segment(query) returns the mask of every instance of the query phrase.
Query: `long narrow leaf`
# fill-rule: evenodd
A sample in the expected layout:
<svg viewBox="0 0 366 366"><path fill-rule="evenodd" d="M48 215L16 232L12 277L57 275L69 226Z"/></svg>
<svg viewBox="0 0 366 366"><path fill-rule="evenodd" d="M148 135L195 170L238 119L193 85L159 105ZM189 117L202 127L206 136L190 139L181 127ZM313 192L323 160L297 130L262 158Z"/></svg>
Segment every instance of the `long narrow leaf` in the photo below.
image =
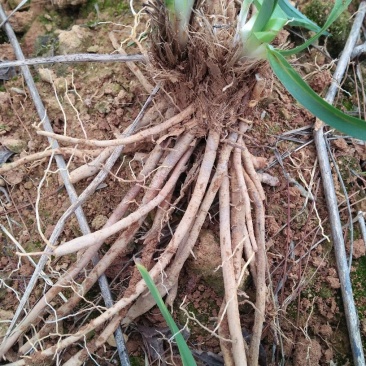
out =
<svg viewBox="0 0 366 366"><path fill-rule="evenodd" d="M136 265L142 276L153 297L156 302L158 307L169 327L173 335L176 340L183 363L184 366L196 366L196 363L189 348L188 347L183 337L173 319L169 311L165 305L163 300L149 273L145 267L138 263Z"/></svg>
<svg viewBox="0 0 366 366"><path fill-rule="evenodd" d="M349 135L359 139L366 140L366 122L354 117L345 114L325 101L315 93L280 53L271 46L267 46L267 57L273 70L277 77L294 98L307 109L322 121L334 128Z"/></svg>
<svg viewBox="0 0 366 366"><path fill-rule="evenodd" d="M316 35L312 37L301 45L295 48L288 50L279 50L279 51L282 55L287 56L295 54L305 49L319 38L331 25L340 15L348 6L351 2L351 0L347 0L343 2L343 0L336 0L333 8L326 22L321 29Z"/></svg>
<svg viewBox="0 0 366 366"><path fill-rule="evenodd" d="M301 26L315 32L320 32L321 28L315 23L309 19L296 8L287 0L279 0L278 3L279 7L283 10L289 19L293 19L293 21L289 24L292 26ZM328 34L327 32L323 32L323 34Z"/></svg>
<svg viewBox="0 0 366 366"><path fill-rule="evenodd" d="M271 17L275 8L276 8L277 4L277 0L263 0L263 2L259 10L258 15L252 29L252 32L260 32L264 29Z"/></svg>

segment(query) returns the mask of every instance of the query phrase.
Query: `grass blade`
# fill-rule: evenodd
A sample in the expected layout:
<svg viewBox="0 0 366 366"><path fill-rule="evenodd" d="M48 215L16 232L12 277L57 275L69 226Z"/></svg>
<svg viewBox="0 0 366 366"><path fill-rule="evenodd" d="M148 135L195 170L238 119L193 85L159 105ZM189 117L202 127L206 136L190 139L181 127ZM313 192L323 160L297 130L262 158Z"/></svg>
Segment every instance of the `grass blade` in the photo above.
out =
<svg viewBox="0 0 366 366"><path fill-rule="evenodd" d="M285 87L296 100L317 117L330 126L344 133L359 139L366 140L366 122L354 117L345 114L325 101L315 93L279 52L269 45L267 48L267 57L274 72L278 78Z"/></svg>
<svg viewBox="0 0 366 366"><path fill-rule="evenodd" d="M336 0L333 8L326 22L319 32L301 45L292 49L288 50L279 50L279 51L282 55L287 56L295 54L305 49L315 41L321 36L324 34L324 33L330 26L340 15L348 6L351 2L351 0L346 0L343 4L343 0Z"/></svg>
<svg viewBox="0 0 366 366"><path fill-rule="evenodd" d="M169 327L177 343L182 360L184 366L196 366L196 363L189 348L188 347L179 329L174 321L161 296L149 273L145 267L138 263L136 265L142 276L153 297L156 302L158 307Z"/></svg>
<svg viewBox="0 0 366 366"><path fill-rule="evenodd" d="M258 15L252 29L252 32L260 32L264 30L268 22L271 18L274 11L277 5L277 0L263 0L263 2L259 10Z"/></svg>
<svg viewBox="0 0 366 366"><path fill-rule="evenodd" d="M297 9L287 0L279 0L278 3L279 7L282 9L289 19L293 19L290 24L292 26L300 26L312 31L316 32L320 32L321 28L315 23L309 19L304 15ZM329 34L326 32L322 33L325 34Z"/></svg>

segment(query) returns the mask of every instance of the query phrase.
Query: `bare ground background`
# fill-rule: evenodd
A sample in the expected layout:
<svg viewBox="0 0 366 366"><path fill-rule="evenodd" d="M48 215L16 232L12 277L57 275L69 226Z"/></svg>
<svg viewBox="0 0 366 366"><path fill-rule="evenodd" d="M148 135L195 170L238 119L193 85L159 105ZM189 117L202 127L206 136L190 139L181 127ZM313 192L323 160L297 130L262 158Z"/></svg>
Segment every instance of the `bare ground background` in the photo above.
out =
<svg viewBox="0 0 366 366"><path fill-rule="evenodd" d="M269 268L267 279L270 290L262 342L268 364L303 365L352 365L351 355L332 246L326 208L311 130L314 118L295 103L276 80L265 69L267 87L263 89L260 101L252 107L251 118L253 122L248 147L253 155L265 158L260 169L278 180L275 184L265 186L266 197L267 256ZM138 114L148 95L131 71L122 63L54 64L32 70L36 85L49 114L54 132L82 138L85 131L89 139L110 139L125 129ZM17 33L26 57L68 53L110 53L114 51L111 33L119 43L129 37L133 21L127 3L107 0L99 3L97 8L91 3L70 6L64 2L56 5L37 0L15 15L11 23ZM181 275L173 313L177 322L184 324L187 318L179 306L184 302L186 308L206 327L214 330L223 296L223 285L221 271L213 272L220 264L217 205L213 205L194 251L195 258L190 258ZM0 222L27 252L43 250L44 244L38 232L35 208L40 181L45 175L48 159L43 158L3 173L0 183L3 188L1 197ZM47 139L36 134L34 125L40 122L21 76L17 75L8 80L0 81L0 143L15 152L13 161L48 148ZM330 149L348 194L347 198L340 184L336 187L342 221L346 227L349 220L348 201L354 218L358 211L365 211L365 145L356 140L342 137L335 133L330 141ZM92 230L99 229L131 185L141 164L141 157L152 148L150 143L139 146L139 154L130 154L126 151L105 182L83 206ZM12 317L34 267L26 257L19 258L14 252L19 251L6 233L1 230L0 289L0 337L7 331L6 321ZM164 330L165 324L159 311L155 308L124 330L127 348L133 365L144 365L145 352L151 356L150 365L166 361L163 353L159 362L147 344L153 340L160 351L170 354L171 350L152 330ZM70 204L57 175L56 166L52 164L40 189L39 208L40 224L47 238L56 222ZM362 335L366 343L366 268L365 245L356 223L354 229L352 276L355 298L361 322ZM319 51L313 49L296 62L298 68L317 92L324 93L331 79L332 63ZM128 249L106 272L115 299L120 298L127 287L133 268L132 255L141 251L141 240L135 240ZM99 286L95 285L73 316L64 320L60 332L71 333L88 318L94 318L98 310L83 312L91 303L100 304ZM219 341L191 319L189 343L191 348L205 352L220 353ZM242 288L243 294L240 309L243 327L251 329L254 309L247 300L254 302L253 282L248 278ZM350 76L342 86L352 94L340 96L340 108L357 109L358 103L351 67ZM93 357L101 365L118 364L113 339L97 351ZM53 279L66 270L75 257L71 255L51 260L47 269ZM67 156L69 172L91 159L94 152L88 151L82 156ZM63 242L82 235L73 217L67 224L62 237ZM14 59L13 51L1 32L0 56L4 59ZM42 281L30 298L26 308L31 309L46 288ZM61 354L64 361L84 345L80 342ZM139 53L135 44L125 43L126 53ZM76 183L77 192L82 192L91 178ZM137 30L143 34L147 18L142 17ZM44 338L44 347L55 343L55 336ZM19 344L12 348L11 360L16 361ZM345 228L346 241L350 247L350 232ZM7 10L15 6L11 1L3 3ZM90 268L86 268L78 280L86 276ZM108 239L102 251L113 241ZM273 301L279 303L277 308L271 307ZM162 117L170 117L167 109ZM147 48L149 44L145 41L141 44Z"/></svg>

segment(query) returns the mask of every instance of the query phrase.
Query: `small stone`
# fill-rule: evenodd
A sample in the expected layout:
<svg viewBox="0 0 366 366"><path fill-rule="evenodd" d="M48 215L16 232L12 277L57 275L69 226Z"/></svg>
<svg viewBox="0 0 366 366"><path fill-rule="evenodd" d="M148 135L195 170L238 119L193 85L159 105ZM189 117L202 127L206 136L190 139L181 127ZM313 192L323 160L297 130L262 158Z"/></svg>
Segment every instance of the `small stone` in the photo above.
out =
<svg viewBox="0 0 366 366"><path fill-rule="evenodd" d="M60 54L66 54L79 53L84 51L90 46L87 44L88 39L92 39L92 35L90 31L75 24L70 31L59 31L59 50Z"/></svg>
<svg viewBox="0 0 366 366"><path fill-rule="evenodd" d="M328 276L327 278L326 276L326 281L327 281L332 289L339 289L340 287L340 282L338 278Z"/></svg>
<svg viewBox="0 0 366 366"><path fill-rule="evenodd" d="M108 219L106 216L102 215L97 215L93 220L91 225L93 229L98 230L104 226Z"/></svg>
<svg viewBox="0 0 366 366"><path fill-rule="evenodd" d="M98 53L99 49L99 46L98 45L95 45L88 47L87 50L88 53Z"/></svg>
<svg viewBox="0 0 366 366"><path fill-rule="evenodd" d="M119 93L121 89L121 86L119 84L115 83L109 83L105 86L104 91L105 94L115 96L120 95ZM124 95L126 94L124 93L123 93Z"/></svg>
<svg viewBox="0 0 366 366"><path fill-rule="evenodd" d="M5 187L6 184L4 179L0 178L0 185L1 187Z"/></svg>
<svg viewBox="0 0 366 366"><path fill-rule="evenodd" d="M3 174L7 183L12 186L19 184L23 180L24 176L24 172L22 170L18 169L14 169L10 171ZM24 198L19 197L20 201Z"/></svg>
<svg viewBox="0 0 366 366"><path fill-rule="evenodd" d="M33 188L33 184L32 181L28 181L26 182L25 182L23 186L24 186L25 189L29 190Z"/></svg>
<svg viewBox="0 0 366 366"><path fill-rule="evenodd" d="M25 33L29 28L33 21L35 17L35 13L33 11L29 10L30 11L16 12L14 13L11 18L10 22L13 28L14 32L19 33ZM7 11L7 15L11 14Z"/></svg>
<svg viewBox="0 0 366 366"><path fill-rule="evenodd" d="M53 83L57 78L57 77L54 71L50 69L46 68L39 68L38 71L39 75L41 79L42 80L49 83Z"/></svg>
<svg viewBox="0 0 366 366"><path fill-rule="evenodd" d="M107 339L107 343L112 347L116 348L117 346L115 339L113 334L111 334Z"/></svg>
<svg viewBox="0 0 366 366"><path fill-rule="evenodd" d="M19 139L11 138L3 138L1 142L3 146L4 146L9 150L17 154L18 154L24 150L26 148L27 144L25 141Z"/></svg>
<svg viewBox="0 0 366 366"><path fill-rule="evenodd" d="M10 94L6 92L0 92L0 111L5 111L9 108L10 102Z"/></svg>
<svg viewBox="0 0 366 366"><path fill-rule="evenodd" d="M319 333L324 337L325 337L329 338L333 333L332 327L328 324L322 324L324 325L320 326Z"/></svg>
<svg viewBox="0 0 366 366"><path fill-rule="evenodd" d="M353 245L353 249L352 254L353 258L357 259L364 256L366 253L366 247L365 243L363 239L358 239L354 241ZM348 243L347 242L347 248L351 246Z"/></svg>
<svg viewBox="0 0 366 366"><path fill-rule="evenodd" d="M51 32L53 27L51 24L47 24L43 26L46 28L44 29L48 32Z"/></svg>

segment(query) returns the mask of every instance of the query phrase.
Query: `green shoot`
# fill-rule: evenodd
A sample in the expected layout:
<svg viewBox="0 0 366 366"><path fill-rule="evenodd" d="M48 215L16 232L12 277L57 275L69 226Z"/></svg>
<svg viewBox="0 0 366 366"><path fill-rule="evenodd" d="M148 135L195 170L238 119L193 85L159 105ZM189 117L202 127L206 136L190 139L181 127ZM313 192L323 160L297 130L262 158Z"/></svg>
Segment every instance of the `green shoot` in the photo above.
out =
<svg viewBox="0 0 366 366"><path fill-rule="evenodd" d="M252 58L267 59L277 77L294 98L307 109L317 117L329 125L349 135L366 140L366 122L354 117L345 114L325 101L315 93L294 69L290 65L283 56L288 56L299 52L303 50L320 37L348 6L351 0L336 0L333 8L326 22L322 28L316 27L288 3L284 0L277 1L273 0L253 1L257 10L247 22L247 17L252 0L244 0L239 17L238 33L242 42L242 53L243 59L248 57ZM312 30L318 28L318 33L298 47L288 50L277 50L270 46L270 42L276 37L286 23L298 25L301 24ZM289 16L294 16L293 20L289 20Z"/></svg>
<svg viewBox="0 0 366 366"><path fill-rule="evenodd" d="M191 15L193 8L194 0L165 0L165 5L168 11L169 16L169 20L172 26L172 29L177 38L177 41L179 45L181 50L184 50L187 44L188 40L188 27Z"/></svg>
<svg viewBox="0 0 366 366"><path fill-rule="evenodd" d="M340 131L360 139L366 140L366 122L354 117L347 115L331 105L317 95L301 77L291 66L281 54L270 46L269 45L267 57L275 74L285 87L296 100L317 117L326 123Z"/></svg>
<svg viewBox="0 0 366 366"><path fill-rule="evenodd" d="M161 296L148 271L142 264L136 263L136 265L152 295L157 304L158 307L169 327L177 343L178 347L182 360L184 366L196 366L196 363L191 352L186 343L179 329L174 321Z"/></svg>
<svg viewBox="0 0 366 366"><path fill-rule="evenodd" d="M316 33L321 32L321 28L316 24L312 21L310 20L297 9L287 0L279 0L278 3L279 6L286 15L288 19L291 19L290 25L293 26L303 27L309 30L316 32ZM323 34L328 35L329 35L327 32L323 32Z"/></svg>
<svg viewBox="0 0 366 366"><path fill-rule="evenodd" d="M305 49L317 40L334 22L349 5L351 2L351 0L346 0L344 3L343 0L335 0L335 3L333 8L327 20L324 25L319 32L312 37L301 45L297 47L290 50L281 50L280 52L285 56L287 56L295 54Z"/></svg>

